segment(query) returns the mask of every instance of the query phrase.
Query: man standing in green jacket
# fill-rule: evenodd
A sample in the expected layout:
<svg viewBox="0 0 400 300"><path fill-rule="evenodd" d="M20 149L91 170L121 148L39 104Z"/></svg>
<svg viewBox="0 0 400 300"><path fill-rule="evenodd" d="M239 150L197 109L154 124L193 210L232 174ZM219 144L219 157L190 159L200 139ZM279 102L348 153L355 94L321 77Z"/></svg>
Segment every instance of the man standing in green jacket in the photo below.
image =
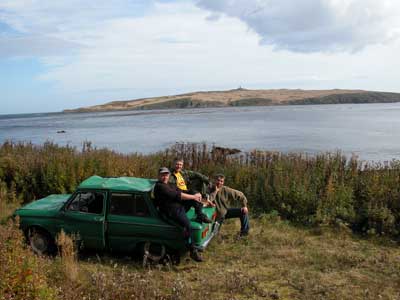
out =
<svg viewBox="0 0 400 300"><path fill-rule="evenodd" d="M233 218L240 218L241 226L239 236L247 236L250 228L249 223L249 217L247 205L247 199L243 193L230 187L224 186L225 176L221 174L217 174L215 178L213 185L208 190L210 198L209 200L216 205L217 214L217 219L220 224L226 219ZM233 203L241 203L241 208L233 208L231 207Z"/></svg>

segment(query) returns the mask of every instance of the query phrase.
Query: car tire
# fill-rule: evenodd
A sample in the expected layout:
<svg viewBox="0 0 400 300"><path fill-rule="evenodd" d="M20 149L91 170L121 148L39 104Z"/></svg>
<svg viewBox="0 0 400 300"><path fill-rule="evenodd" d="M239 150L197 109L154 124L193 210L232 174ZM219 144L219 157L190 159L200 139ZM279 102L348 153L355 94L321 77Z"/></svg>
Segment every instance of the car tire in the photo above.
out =
<svg viewBox="0 0 400 300"><path fill-rule="evenodd" d="M28 232L28 238L29 244L34 253L38 255L48 255L53 253L55 247L54 242L49 233L44 230L43 230L36 228L31 228Z"/></svg>
<svg viewBox="0 0 400 300"><path fill-rule="evenodd" d="M181 260L181 257L179 253L177 251L176 253L172 253L170 256L170 258L172 265L176 265L176 266L180 264Z"/></svg>
<svg viewBox="0 0 400 300"><path fill-rule="evenodd" d="M166 253L166 248L164 245L156 243L149 242L145 242L142 247L143 259L144 266L147 262L158 263L165 257Z"/></svg>

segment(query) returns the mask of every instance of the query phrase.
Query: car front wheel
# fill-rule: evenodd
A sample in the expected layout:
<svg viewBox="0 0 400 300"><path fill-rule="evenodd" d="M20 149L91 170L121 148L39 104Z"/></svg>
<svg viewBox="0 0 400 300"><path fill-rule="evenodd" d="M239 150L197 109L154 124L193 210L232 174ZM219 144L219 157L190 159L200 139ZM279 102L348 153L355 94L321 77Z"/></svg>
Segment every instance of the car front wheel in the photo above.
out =
<svg viewBox="0 0 400 300"><path fill-rule="evenodd" d="M29 230L29 243L32 249L36 254L41 255L45 255L50 254L53 247L52 239L48 233L44 231L39 229L34 228Z"/></svg>

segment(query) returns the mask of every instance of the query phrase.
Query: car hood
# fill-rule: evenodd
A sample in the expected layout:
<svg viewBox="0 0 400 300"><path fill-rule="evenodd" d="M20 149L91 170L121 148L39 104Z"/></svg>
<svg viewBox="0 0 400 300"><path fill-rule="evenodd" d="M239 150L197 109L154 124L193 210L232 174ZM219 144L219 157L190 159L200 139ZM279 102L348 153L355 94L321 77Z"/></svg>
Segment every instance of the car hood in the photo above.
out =
<svg viewBox="0 0 400 300"><path fill-rule="evenodd" d="M53 213L58 212L63 205L69 198L72 194L54 194L46 197L42 199L34 201L28 204L27 204L16 210L15 214L18 215L28 215L26 214L33 215L47 215Z"/></svg>

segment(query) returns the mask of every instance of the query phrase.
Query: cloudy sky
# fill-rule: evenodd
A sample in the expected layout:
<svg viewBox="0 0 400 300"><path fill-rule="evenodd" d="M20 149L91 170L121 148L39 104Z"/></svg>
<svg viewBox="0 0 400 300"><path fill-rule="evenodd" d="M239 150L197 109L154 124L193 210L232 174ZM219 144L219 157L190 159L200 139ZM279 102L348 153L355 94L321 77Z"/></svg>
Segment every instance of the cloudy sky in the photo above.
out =
<svg viewBox="0 0 400 300"><path fill-rule="evenodd" d="M391 0L174 0L147 1L143 0L0 0L0 114L58 111L65 109L100 104L114 100L123 100L203 90L219 90L237 88L287 88L320 89L345 88L400 92L400 1Z"/></svg>

